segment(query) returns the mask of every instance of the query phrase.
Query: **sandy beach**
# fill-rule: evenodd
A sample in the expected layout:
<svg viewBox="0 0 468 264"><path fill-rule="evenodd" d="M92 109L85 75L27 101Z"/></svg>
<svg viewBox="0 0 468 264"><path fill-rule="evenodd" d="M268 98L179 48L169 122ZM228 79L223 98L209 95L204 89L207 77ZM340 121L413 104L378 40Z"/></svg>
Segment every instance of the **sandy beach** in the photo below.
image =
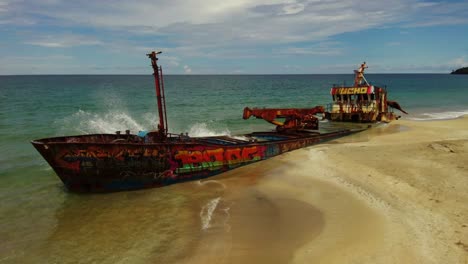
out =
<svg viewBox="0 0 468 264"><path fill-rule="evenodd" d="M209 222L199 224L205 227L192 253L179 260L185 263L468 263L468 117L452 120L422 122L402 120L380 126L359 134L320 145L296 151L215 177L203 183L217 185L220 190L201 211L201 219L208 219L202 214L210 213Z"/></svg>
<svg viewBox="0 0 468 264"><path fill-rule="evenodd" d="M266 263L468 263L468 117L444 121L410 121L402 120L378 126L364 132L322 144L290 152L200 181L191 181L162 188L100 195L76 195L66 193L55 177L44 178L45 184L38 187L40 191L36 199L25 200L28 196L22 194L21 207L6 207L0 233L6 242L0 246L0 262L5 263L65 263L88 262L113 263ZM3 206L18 196L5 197Z"/></svg>

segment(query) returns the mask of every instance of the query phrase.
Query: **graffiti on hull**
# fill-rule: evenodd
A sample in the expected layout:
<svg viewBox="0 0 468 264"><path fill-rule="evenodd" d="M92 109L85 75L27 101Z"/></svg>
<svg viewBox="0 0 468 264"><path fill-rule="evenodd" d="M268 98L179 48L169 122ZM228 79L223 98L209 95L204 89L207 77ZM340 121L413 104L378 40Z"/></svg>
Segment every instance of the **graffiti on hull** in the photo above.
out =
<svg viewBox="0 0 468 264"><path fill-rule="evenodd" d="M231 168L248 163L260 160L264 158L264 153L265 147L261 146L252 146L248 147L226 148L191 150L180 150L174 155L174 159L180 164L176 170L177 174L205 170L218 170L225 166Z"/></svg>
<svg viewBox="0 0 468 264"><path fill-rule="evenodd" d="M190 148L173 148L172 151L168 148L159 146L158 148L108 148L97 146L90 146L84 149L70 149L58 156L61 159L57 161L61 166L77 173L85 173L89 169L105 169L112 170L117 168L121 171L132 173L123 173L126 177L139 174L144 175L152 172L152 179L160 179L166 177L173 177L177 175L189 174L205 170L213 172L224 168L229 169L242 165L264 159L266 146L257 146L218 148L209 149L201 146L197 146ZM279 149L275 151L269 155L276 155Z"/></svg>
<svg viewBox="0 0 468 264"><path fill-rule="evenodd" d="M176 163L171 164L170 154L169 149L163 146L158 148L149 148L139 147L129 148L127 147L109 148L98 146L89 146L86 148L80 148L70 149L58 156L61 157L57 161L61 166L77 173L85 173L89 171L103 170L112 172L119 171L119 174L126 176L145 175L152 173L152 178L161 178L167 176L172 176L171 167L176 165ZM120 172L129 172L122 174Z"/></svg>

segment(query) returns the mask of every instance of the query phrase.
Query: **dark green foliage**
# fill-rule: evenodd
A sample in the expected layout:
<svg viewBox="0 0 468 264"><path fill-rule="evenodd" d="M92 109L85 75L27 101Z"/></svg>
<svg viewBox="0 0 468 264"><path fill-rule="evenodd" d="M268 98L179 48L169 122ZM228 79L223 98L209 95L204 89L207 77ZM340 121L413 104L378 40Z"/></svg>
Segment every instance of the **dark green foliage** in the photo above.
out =
<svg viewBox="0 0 468 264"><path fill-rule="evenodd" d="M451 74L468 74L468 67L462 67L464 68L460 68L451 72Z"/></svg>

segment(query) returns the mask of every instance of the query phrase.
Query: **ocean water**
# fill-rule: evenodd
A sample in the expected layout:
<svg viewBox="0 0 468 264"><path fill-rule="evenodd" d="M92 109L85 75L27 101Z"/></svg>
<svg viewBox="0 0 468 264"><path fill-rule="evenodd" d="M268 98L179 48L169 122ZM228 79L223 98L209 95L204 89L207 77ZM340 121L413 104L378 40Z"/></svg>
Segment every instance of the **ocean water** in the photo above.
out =
<svg viewBox="0 0 468 264"><path fill-rule="evenodd" d="M213 215L218 207L228 214L229 205L224 203L219 192L225 187L215 181L211 183L192 182L156 189L100 195L78 195L67 192L54 173L29 142L37 138L88 133L109 133L129 129L133 132L154 129L157 121L155 94L151 75L139 76L0 76L0 263L74 263L78 262L169 263L188 255L201 236L214 225ZM272 129L271 125L261 120L242 120L243 107L308 107L330 103L330 87L334 84L352 83L353 75L203 75L169 76L165 77L166 98L170 133L188 132L192 136L231 134ZM417 120L428 120L454 118L468 113L468 76L441 74L368 74L367 78L372 84L387 84L390 99L396 101L411 114L402 118Z"/></svg>

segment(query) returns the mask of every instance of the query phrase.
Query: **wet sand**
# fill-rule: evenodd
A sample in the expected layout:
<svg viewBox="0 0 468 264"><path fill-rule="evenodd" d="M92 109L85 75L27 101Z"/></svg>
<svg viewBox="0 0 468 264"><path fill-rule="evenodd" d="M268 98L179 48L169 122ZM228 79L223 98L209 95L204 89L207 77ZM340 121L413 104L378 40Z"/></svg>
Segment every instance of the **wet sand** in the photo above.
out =
<svg viewBox="0 0 468 264"><path fill-rule="evenodd" d="M212 205L211 210L202 207L201 219L206 219L206 213L211 212L209 222L202 231L190 254L178 260L182 263L468 263L468 118L454 120L422 122L402 120L378 127L357 135L321 145L299 150L210 179L208 184L218 185L221 191L216 197L212 197L205 206Z"/></svg>

